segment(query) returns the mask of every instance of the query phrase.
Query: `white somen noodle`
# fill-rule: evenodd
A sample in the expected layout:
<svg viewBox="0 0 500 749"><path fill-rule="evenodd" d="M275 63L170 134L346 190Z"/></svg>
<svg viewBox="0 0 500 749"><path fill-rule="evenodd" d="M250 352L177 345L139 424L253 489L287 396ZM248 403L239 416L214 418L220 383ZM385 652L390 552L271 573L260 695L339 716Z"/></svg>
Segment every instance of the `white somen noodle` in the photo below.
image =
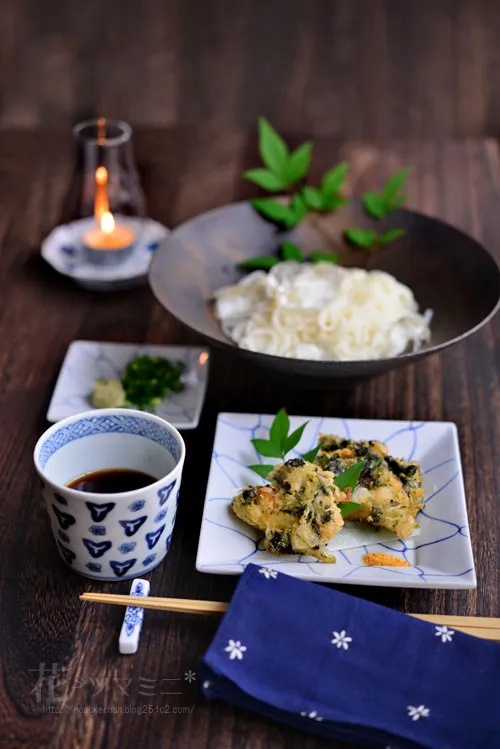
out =
<svg viewBox="0 0 500 749"><path fill-rule="evenodd" d="M430 336L431 310L421 314L412 291L389 274L381 271L346 268L328 263L302 264L288 260L272 268L269 272L255 271L236 284L224 287L215 292L215 312L225 333L241 347L254 351L285 357L318 360L362 360L388 358L399 355L407 350L417 350Z"/></svg>

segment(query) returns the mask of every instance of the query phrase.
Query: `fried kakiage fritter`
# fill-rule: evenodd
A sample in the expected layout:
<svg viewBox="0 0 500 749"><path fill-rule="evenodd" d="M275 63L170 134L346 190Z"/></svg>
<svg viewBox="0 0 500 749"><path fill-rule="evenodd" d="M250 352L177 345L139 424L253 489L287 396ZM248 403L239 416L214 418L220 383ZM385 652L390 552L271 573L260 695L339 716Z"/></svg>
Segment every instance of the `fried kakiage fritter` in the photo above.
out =
<svg viewBox="0 0 500 749"><path fill-rule="evenodd" d="M419 463L415 461L408 462L403 459L390 456L386 445L377 441L359 441L344 439L334 435L320 435L319 440L323 445L315 460L322 469L332 472L335 476L361 460L365 461L352 501L362 504L360 508L349 515L349 519L363 522L392 531L401 540L407 539L418 526L415 517L424 504L424 494L423 481Z"/></svg>
<svg viewBox="0 0 500 749"><path fill-rule="evenodd" d="M270 484L265 486L248 487L235 496L232 502L232 509L241 520L250 525L264 531L264 546L268 551L278 554L308 554L326 562L335 562L335 557L324 552L321 548L330 541L343 526L344 522L337 503L346 501L346 495L335 486L333 473L300 458L296 458L276 466L269 476Z"/></svg>

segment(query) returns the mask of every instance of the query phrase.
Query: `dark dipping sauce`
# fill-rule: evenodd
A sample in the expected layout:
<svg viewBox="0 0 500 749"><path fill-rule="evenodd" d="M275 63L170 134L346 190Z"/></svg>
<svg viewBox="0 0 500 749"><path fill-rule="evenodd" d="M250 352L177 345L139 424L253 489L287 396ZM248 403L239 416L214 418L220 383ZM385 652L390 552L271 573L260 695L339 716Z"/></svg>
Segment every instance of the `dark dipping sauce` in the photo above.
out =
<svg viewBox="0 0 500 749"><path fill-rule="evenodd" d="M84 492L106 494L128 492L140 489L156 482L158 479L140 471L127 469L107 469L86 474L76 478L66 484L67 487L73 489Z"/></svg>

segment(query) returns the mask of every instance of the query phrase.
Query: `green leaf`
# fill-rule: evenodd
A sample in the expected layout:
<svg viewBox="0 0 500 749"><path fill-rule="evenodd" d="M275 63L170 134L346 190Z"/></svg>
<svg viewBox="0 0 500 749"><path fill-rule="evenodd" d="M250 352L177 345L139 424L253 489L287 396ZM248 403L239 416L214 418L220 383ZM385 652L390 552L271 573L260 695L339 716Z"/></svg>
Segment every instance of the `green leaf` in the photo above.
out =
<svg viewBox="0 0 500 749"><path fill-rule="evenodd" d="M304 199L307 206L313 210L321 210L323 207L323 200L321 192L316 188L309 186L304 186L302 193Z"/></svg>
<svg viewBox="0 0 500 749"><path fill-rule="evenodd" d="M285 446L290 425L289 418L285 409L282 407L275 417L269 431L270 440L280 449L279 455L272 457L281 457L281 455L285 453Z"/></svg>
<svg viewBox="0 0 500 749"><path fill-rule="evenodd" d="M299 194L294 194L291 200L290 209L292 216L293 223L289 224L288 228L291 228L297 224L303 219L307 212L307 207L303 199Z"/></svg>
<svg viewBox="0 0 500 749"><path fill-rule="evenodd" d="M281 191L285 186L285 181L272 172L266 169L259 168L248 170L243 173L243 177L248 180L269 191Z"/></svg>
<svg viewBox="0 0 500 749"><path fill-rule="evenodd" d="M379 237L379 245L386 245L405 235L406 231L402 229L395 228L390 230L384 234Z"/></svg>
<svg viewBox="0 0 500 749"><path fill-rule="evenodd" d="M322 205L323 210L333 210L345 204L349 201L347 199L339 195L322 195L323 207Z"/></svg>
<svg viewBox="0 0 500 749"><path fill-rule="evenodd" d="M403 205L407 197L404 193L400 193L386 201L386 215L396 210Z"/></svg>
<svg viewBox="0 0 500 749"><path fill-rule="evenodd" d="M286 176L287 184L292 184L305 177L309 169L311 160L312 148L312 142L306 142L300 146L289 156L286 168Z"/></svg>
<svg viewBox="0 0 500 749"><path fill-rule="evenodd" d="M345 503L341 503L339 506L343 518L347 517L351 514L355 512L359 509L361 505L355 502L347 502Z"/></svg>
<svg viewBox="0 0 500 749"><path fill-rule="evenodd" d="M365 194L363 198L363 205L366 212L371 216L375 218L382 218L385 214L385 209L383 203L381 199L376 193L368 191Z"/></svg>
<svg viewBox="0 0 500 749"><path fill-rule="evenodd" d="M335 485L342 491L349 488L354 492L360 475L364 465L367 461L363 460L355 464L336 476L334 480Z"/></svg>
<svg viewBox="0 0 500 749"><path fill-rule="evenodd" d="M290 210L288 206L270 198L257 198L250 201L252 205L264 218L283 223L287 226L290 219Z"/></svg>
<svg viewBox="0 0 500 749"><path fill-rule="evenodd" d="M255 448L262 456L267 457L282 458L282 451L279 444L277 443L271 438L271 440L260 439L256 439L250 440Z"/></svg>
<svg viewBox="0 0 500 749"><path fill-rule="evenodd" d="M281 262L278 258L273 257L269 256L260 256L243 261L237 265L241 269L249 270L253 270L260 269L267 270Z"/></svg>
<svg viewBox="0 0 500 749"><path fill-rule="evenodd" d="M380 194L381 199L385 203L396 195L401 189L407 180L410 170L409 166L401 170L388 180Z"/></svg>
<svg viewBox="0 0 500 749"><path fill-rule="evenodd" d="M266 480L268 476L275 466L274 465L254 464L247 467L255 472L265 480Z"/></svg>
<svg viewBox="0 0 500 749"><path fill-rule="evenodd" d="M349 162L341 162L330 170L323 176L321 184L321 191L323 195L326 195L339 192L342 187L349 168Z"/></svg>
<svg viewBox="0 0 500 749"><path fill-rule="evenodd" d="M291 242L285 241L281 246L281 255L284 260L294 260L298 262L302 262L303 260L302 252L298 246Z"/></svg>
<svg viewBox="0 0 500 749"><path fill-rule="evenodd" d="M336 253L315 252L310 255L309 259L313 262L327 262L335 264L339 264L339 255Z"/></svg>
<svg viewBox="0 0 500 749"><path fill-rule="evenodd" d="M277 176L283 179L286 179L287 164L289 156L289 150L284 140L275 130L272 126L265 118L261 117L259 120L259 150L263 163Z"/></svg>
<svg viewBox="0 0 500 749"><path fill-rule="evenodd" d="M358 229L352 228L354 229L348 229L345 231L345 235L348 240L354 244L364 247L370 247L376 242L377 238L377 233L373 230L366 230Z"/></svg>
<svg viewBox="0 0 500 749"><path fill-rule="evenodd" d="M319 444L309 451L303 454L302 457L305 461L312 462L315 460L317 455L323 444L324 443L319 443Z"/></svg>
<svg viewBox="0 0 500 749"><path fill-rule="evenodd" d="M307 421L303 424L291 434L287 438L285 443L285 447L284 451L285 455L295 447L299 442L302 436L304 430L308 423Z"/></svg>

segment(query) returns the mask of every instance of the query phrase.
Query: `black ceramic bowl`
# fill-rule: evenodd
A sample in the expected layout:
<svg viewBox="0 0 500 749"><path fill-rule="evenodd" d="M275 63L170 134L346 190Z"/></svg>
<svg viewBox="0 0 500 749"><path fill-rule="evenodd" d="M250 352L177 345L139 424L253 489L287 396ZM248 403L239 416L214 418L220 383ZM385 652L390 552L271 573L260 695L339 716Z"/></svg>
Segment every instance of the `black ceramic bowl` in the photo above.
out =
<svg viewBox="0 0 500 749"><path fill-rule="evenodd" d="M308 376L312 378L354 378L374 375L414 361L460 341L475 332L490 319L498 309L500 294L500 270L491 255L476 241L462 232L440 221L411 211L401 210L391 216L391 226L405 228L405 236L375 253L347 247L342 240L343 231L350 226L369 226L360 206L353 202L335 214L311 214L294 230L284 235L257 215L248 203L237 203L202 214L175 229L158 249L150 267L149 280L156 298L171 314L213 343L228 347L249 362L288 374ZM340 252L340 264L385 270L412 289L421 309L433 308L434 315L431 326L432 339L417 352L409 352L393 358L357 361L316 361L292 359L253 352L238 348L221 330L210 303L214 290L237 281L244 275L236 266L242 259L272 254L285 237L301 246L305 254L317 250Z"/></svg>

